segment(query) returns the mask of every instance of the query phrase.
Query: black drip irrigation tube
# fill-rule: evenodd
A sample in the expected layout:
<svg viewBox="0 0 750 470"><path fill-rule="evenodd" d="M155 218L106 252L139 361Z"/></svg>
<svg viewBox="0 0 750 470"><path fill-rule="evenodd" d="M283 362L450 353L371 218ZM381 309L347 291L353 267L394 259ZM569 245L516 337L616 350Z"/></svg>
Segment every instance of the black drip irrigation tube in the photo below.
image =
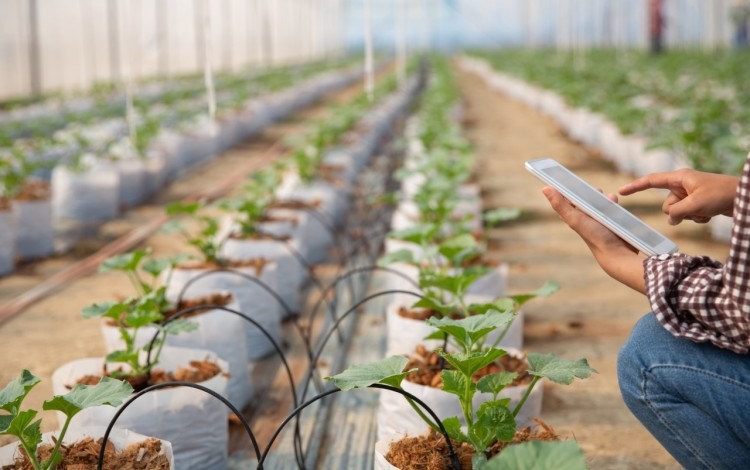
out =
<svg viewBox="0 0 750 470"><path fill-rule="evenodd" d="M177 319L194 312L208 309L215 310L221 310L240 317L254 326L261 332L272 345L281 360L289 381L294 406L298 406L299 401L292 372L285 355L282 349L269 333L256 321L243 313L224 306L212 305L200 305L187 308L177 312L164 322L164 326ZM304 452L302 448L301 437L301 432L298 421L295 426L295 434L294 438L295 450L295 456L299 462L304 462ZM166 333L162 330L157 330L150 342L147 351L147 367L149 380L151 375L151 352L158 338L162 333L166 338ZM241 415L236 413L239 419L244 423L244 419ZM317 367L314 364L310 364L308 369Z"/></svg>
<svg viewBox="0 0 750 470"><path fill-rule="evenodd" d="M451 470L460 470L461 466L457 455L453 447L449 436L442 422L434 411L425 403L420 399L412 394L401 389L387 385L381 384L372 384L368 388L384 390L400 394L406 398L412 400L428 413L437 425L447 444L449 453ZM263 465L270 451L273 444L287 423L296 417L307 407L319 401L342 391L339 389L332 389L321 393L295 408L277 428L263 452L259 460L257 470L263 470ZM305 469L304 466L299 468Z"/></svg>
<svg viewBox="0 0 750 470"><path fill-rule="evenodd" d="M294 319L300 316L291 309L276 291L263 281L257 277L229 268L218 268L212 270L203 272L190 279L184 284L179 293L177 299L177 305L181 302L189 287L199 280L203 278L222 273L229 274L241 278L257 285L272 297L281 307L287 317ZM305 336L304 330L300 327L296 321L292 321L306 345L310 342Z"/></svg>
<svg viewBox="0 0 750 470"><path fill-rule="evenodd" d="M403 273L392 268L373 265L354 268L339 276L325 289L324 294L332 291L335 292L335 289L338 283L356 274L367 273L378 271L390 273L399 276L416 288L419 289L419 284ZM310 317L310 323L308 326L308 335L312 334L311 330L313 321L317 315L321 305L321 301L323 297L321 297L313 307ZM338 320L335 316L334 321Z"/></svg>
<svg viewBox="0 0 750 470"><path fill-rule="evenodd" d="M218 393L202 385L186 382L166 382L164 383L152 385L141 391L135 394L119 408L107 426L99 452L97 466L97 470L102 470L104 462L106 446L112 430L115 424L123 412L136 400L146 394L163 388L184 387L196 389L201 391L214 397L220 401L238 417L251 441L255 453L258 458L262 457L258 443L249 425L240 412L232 403Z"/></svg>
<svg viewBox="0 0 750 470"><path fill-rule="evenodd" d="M421 299L425 297L421 294L410 291L402 290L388 290L375 293L368 296L355 304L343 314L339 317L319 343L318 347L312 359L311 364L317 364L323 350L334 331L338 331L339 325L351 314L357 311L363 305L374 299L387 295L400 294L410 295ZM310 382L313 378L313 368L311 367L306 375L301 395L304 399L309 388Z"/></svg>

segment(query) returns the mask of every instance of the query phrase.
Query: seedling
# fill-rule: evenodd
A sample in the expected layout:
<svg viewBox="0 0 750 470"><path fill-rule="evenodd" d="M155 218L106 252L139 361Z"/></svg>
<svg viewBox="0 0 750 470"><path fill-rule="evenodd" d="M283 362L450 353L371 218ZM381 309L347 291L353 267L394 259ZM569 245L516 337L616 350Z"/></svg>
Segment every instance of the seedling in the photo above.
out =
<svg viewBox="0 0 750 470"><path fill-rule="evenodd" d="M187 243L197 249L202 256L204 263L220 266L226 266L228 261L219 254L225 240L218 237L219 231L219 224L216 218L204 213L205 206L204 202L173 202L166 206L167 215L171 217L182 216L193 219L199 226L197 233L191 234L183 224L175 219L165 225L162 230L169 232L176 231L181 234Z"/></svg>
<svg viewBox="0 0 750 470"><path fill-rule="evenodd" d="M41 419L35 420L39 411L31 409L21 410L22 403L30 391L39 383L40 379L27 370L23 370L21 374L0 390L0 408L9 414L0 416L0 435L11 435L19 438L19 444L26 454L34 470L43 470L54 469L61 461L63 457L59 450L72 419L81 411L87 408L104 405L117 406L133 393L133 388L126 382L103 376L98 384L89 386L80 384L64 395L55 396L43 403L43 411L58 411L64 414L66 419L57 437L52 451L47 460L40 460L37 454L38 447L42 440Z"/></svg>
<svg viewBox="0 0 750 470"><path fill-rule="evenodd" d="M519 403L511 410L509 399L501 399L498 394L516 378L515 372L502 372L488 375L475 382L473 375L507 353L502 349L484 346L487 335L496 329L502 327L512 320L512 313L507 311L489 310L484 315L472 316L456 320L448 318L428 320L430 324L452 339L459 349L455 354L438 349L438 354L452 367L442 371L443 391L456 396L462 411L462 417L448 417L441 422L451 438L471 445L476 450L472 460L474 469L481 469L487 462L486 451L496 442L511 442L516 432L516 417L537 382L544 377L558 384L570 384L576 378L586 378L596 371L590 367L585 359L570 361L552 355L528 354L529 372L534 378L527 388ZM393 356L384 360L362 366L356 365L333 377L325 377L342 390L367 387L379 383L401 388L401 381L414 370L403 370L409 360L404 356ZM477 392L492 394L492 399L481 404L478 409L474 410L473 399ZM439 427L418 408L412 401L408 400L410 404L430 428L439 432Z"/></svg>
<svg viewBox="0 0 750 470"><path fill-rule="evenodd" d="M118 328L120 336L125 345L125 349L111 352L104 360L108 363L124 363L130 368L128 372L113 371L112 375L116 377L138 378L147 375L158 361L164 344L165 335L193 331L198 328L195 323L185 319L176 319L163 326L164 313L173 307L166 299L166 289L169 279L161 286L157 286L158 279L165 270L170 271L190 257L183 255L159 260L148 257L148 251L139 250L131 253L110 258L101 264L100 271L119 271L125 273L131 282L136 292L136 296L120 302L106 302L92 305L83 309L83 318L109 318ZM140 348L136 346L139 330L145 327L151 327L160 330L163 334L156 344L147 346L152 349L156 345L155 352L152 356L150 364L146 364ZM148 282L143 279L142 273L148 274L152 278Z"/></svg>

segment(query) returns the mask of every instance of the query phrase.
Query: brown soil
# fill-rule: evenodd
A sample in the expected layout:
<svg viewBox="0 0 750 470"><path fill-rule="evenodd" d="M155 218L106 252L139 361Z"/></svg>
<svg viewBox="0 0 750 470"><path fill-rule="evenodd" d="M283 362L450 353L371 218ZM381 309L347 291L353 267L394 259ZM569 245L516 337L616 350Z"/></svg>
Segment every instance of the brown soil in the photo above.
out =
<svg viewBox="0 0 750 470"><path fill-rule="evenodd" d="M427 350L423 345L418 345L414 353L410 357L405 370L417 368L418 370L408 375L405 380L418 384L435 388L442 388L441 372L447 367L436 352ZM518 357L506 354L493 363L481 369L473 376L473 380L477 381L481 378L488 375L501 372L517 372L518 376L511 386L526 385L530 383L532 378L528 373L528 367L524 357Z"/></svg>
<svg viewBox="0 0 750 470"><path fill-rule="evenodd" d="M244 234L235 232L230 235L230 238L236 240L267 240L284 241L288 241L292 236L279 236L262 233L256 233L249 235Z"/></svg>
<svg viewBox="0 0 750 470"><path fill-rule="evenodd" d="M202 305L221 306L227 306L232 300L234 296L230 293L214 293L214 294L192 299L185 299L183 300L171 310L164 312L165 319L168 319L175 315L176 313L189 308ZM181 318L190 318L212 310L211 308L207 308L203 309L198 309L188 314L182 316Z"/></svg>
<svg viewBox="0 0 750 470"><path fill-rule="evenodd" d="M169 461L165 455L160 455L162 444L158 439L149 438L141 442L134 443L119 452L109 440L105 452L103 468L107 470L164 470L169 469ZM94 440L88 437L69 445L61 445L59 449L64 458L57 466L57 470L88 470L97 468L98 458L103 439ZM33 470L25 452L21 451L22 456L13 464L2 466L0 470ZM40 459L47 460L53 449L53 445L46 444L39 447L37 454Z"/></svg>
<svg viewBox="0 0 750 470"><path fill-rule="evenodd" d="M406 437L391 444L389 451L385 457L393 465L402 470L438 470L450 468L450 460L448 447L444 437L440 434L430 430L429 434L415 437ZM496 455L509 445L535 440L548 441L560 440L554 431L548 426L540 421L537 421L538 426L532 430L530 427L517 431L512 442L498 442L492 445L487 453L489 458ZM451 440L451 444L457 455L463 470L469 470L473 469L471 461L475 449L469 444Z"/></svg>
<svg viewBox="0 0 750 470"><path fill-rule="evenodd" d="M190 361L189 367L180 367L174 372L165 371L161 369L154 369L149 380L147 376L131 377L125 377L121 379L129 382L136 392L142 390L151 385L175 381L195 383L200 383L208 380L222 373L219 365L210 361ZM122 368L114 371L109 371L105 369L101 375L87 375L78 380L75 384L90 385L94 385L98 383L103 375L111 376L117 372L122 372Z"/></svg>
<svg viewBox="0 0 750 470"><path fill-rule="evenodd" d="M4 197L0 196L0 211L9 211L11 208L10 201Z"/></svg>
<svg viewBox="0 0 750 470"><path fill-rule="evenodd" d="M256 269L257 276L261 276L262 272L266 265L272 261L264 258L252 258L254 259L242 260L227 260L226 265L221 266L217 264L200 261L192 263L187 263L180 266L176 269L220 269L222 268L237 269L252 267Z"/></svg>
<svg viewBox="0 0 750 470"><path fill-rule="evenodd" d="M303 210L309 208L315 209L321 206L322 200L316 199L311 201L287 200L281 201L277 201L273 203L268 207L271 209L284 209Z"/></svg>
<svg viewBox="0 0 750 470"><path fill-rule="evenodd" d="M398 315L405 318L416 320L420 320L424 321L435 316L439 316L442 314L437 311L426 309L414 309L406 307L400 307L398 311Z"/></svg>
<svg viewBox="0 0 750 470"><path fill-rule="evenodd" d="M51 195L51 190L49 182L38 180L31 180L33 181L28 181L22 186L20 193L13 199L20 201L40 201L49 199Z"/></svg>

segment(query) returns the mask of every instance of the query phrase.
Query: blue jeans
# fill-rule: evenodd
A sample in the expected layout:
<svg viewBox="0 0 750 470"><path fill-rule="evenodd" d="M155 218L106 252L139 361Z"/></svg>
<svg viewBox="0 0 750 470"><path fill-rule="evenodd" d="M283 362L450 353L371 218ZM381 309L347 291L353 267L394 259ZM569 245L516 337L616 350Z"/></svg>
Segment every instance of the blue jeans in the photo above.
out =
<svg viewBox="0 0 750 470"><path fill-rule="evenodd" d="M708 343L696 343L672 336L656 320L653 314L647 314L636 324L628 340L620 352L618 360L618 375L620 388L625 402L631 411L679 463L687 469L750 469L750 356L740 355L715 347Z"/></svg>

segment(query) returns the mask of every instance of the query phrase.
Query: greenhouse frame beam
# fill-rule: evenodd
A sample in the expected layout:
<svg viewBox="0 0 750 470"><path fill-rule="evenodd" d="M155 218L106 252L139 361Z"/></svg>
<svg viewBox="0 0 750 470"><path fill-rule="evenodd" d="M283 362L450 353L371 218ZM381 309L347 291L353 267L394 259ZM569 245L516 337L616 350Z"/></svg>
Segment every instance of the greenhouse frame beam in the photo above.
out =
<svg viewBox="0 0 750 470"><path fill-rule="evenodd" d="M29 0L29 67L30 89L32 97L41 95L42 86L41 79L40 45L39 40L38 11L38 7L37 0Z"/></svg>

